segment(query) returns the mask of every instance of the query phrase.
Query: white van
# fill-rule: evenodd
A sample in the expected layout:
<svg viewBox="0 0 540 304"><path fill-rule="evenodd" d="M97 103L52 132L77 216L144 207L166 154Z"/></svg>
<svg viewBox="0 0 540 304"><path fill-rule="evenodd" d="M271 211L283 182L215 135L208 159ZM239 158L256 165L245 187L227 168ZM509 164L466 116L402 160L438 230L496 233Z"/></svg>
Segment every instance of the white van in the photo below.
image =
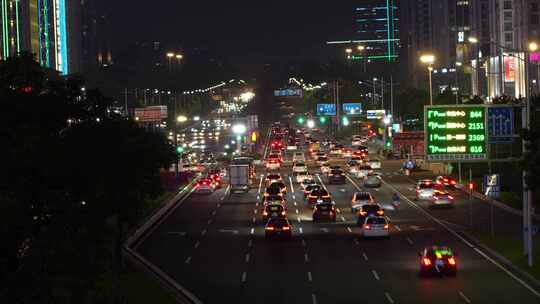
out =
<svg viewBox="0 0 540 304"><path fill-rule="evenodd" d="M295 152L293 155L293 162L305 162L305 156L303 152Z"/></svg>

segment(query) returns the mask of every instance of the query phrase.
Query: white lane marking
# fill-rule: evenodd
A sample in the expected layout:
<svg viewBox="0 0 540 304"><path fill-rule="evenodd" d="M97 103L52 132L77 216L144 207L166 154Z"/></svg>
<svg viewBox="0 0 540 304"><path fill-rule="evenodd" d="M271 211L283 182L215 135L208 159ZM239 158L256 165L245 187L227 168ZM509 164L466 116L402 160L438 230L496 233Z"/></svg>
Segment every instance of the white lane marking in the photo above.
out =
<svg viewBox="0 0 540 304"><path fill-rule="evenodd" d="M465 302L466 303L471 303L471 300L467 297L465 295L462 291L459 291L458 293L460 296Z"/></svg>
<svg viewBox="0 0 540 304"><path fill-rule="evenodd" d="M257 195L257 200L259 201L261 199L260 195Z"/></svg>
<svg viewBox="0 0 540 304"><path fill-rule="evenodd" d="M394 225L394 227L397 231L401 231L401 229L398 225Z"/></svg>
<svg viewBox="0 0 540 304"><path fill-rule="evenodd" d="M294 202L294 206L297 206L297 202Z"/></svg>
<svg viewBox="0 0 540 304"><path fill-rule="evenodd" d="M194 246L195 250L196 249L199 247L200 243L200 241L197 241Z"/></svg>
<svg viewBox="0 0 540 304"><path fill-rule="evenodd" d="M216 208L220 208L221 206L221 204L219 203L217 203Z"/></svg>
<svg viewBox="0 0 540 304"><path fill-rule="evenodd" d="M256 202L256 207L260 206L259 205L259 202Z"/></svg>
<svg viewBox="0 0 540 304"><path fill-rule="evenodd" d="M306 247L306 242L303 238L301 242L303 247Z"/></svg>
<svg viewBox="0 0 540 304"><path fill-rule="evenodd" d="M411 239L408 237L406 237L407 242L411 245L413 245L413 243L412 239Z"/></svg>
<svg viewBox="0 0 540 304"><path fill-rule="evenodd" d="M250 234L253 235L255 230L254 228L251 228Z"/></svg>
<svg viewBox="0 0 540 304"><path fill-rule="evenodd" d="M297 219L298 223L301 223L301 218L299 216Z"/></svg>
<svg viewBox="0 0 540 304"><path fill-rule="evenodd" d="M252 219L252 223L256 223L256 217L253 217Z"/></svg>
<svg viewBox="0 0 540 304"><path fill-rule="evenodd" d="M201 233L201 236L205 236L206 232L207 234L207 229L203 229Z"/></svg>
<svg viewBox="0 0 540 304"><path fill-rule="evenodd" d="M312 296L312 304L318 304L317 298L315 294L310 295Z"/></svg>
<svg viewBox="0 0 540 304"><path fill-rule="evenodd" d="M303 228L301 227L299 227L299 231L301 235L303 232Z"/></svg>
<svg viewBox="0 0 540 304"><path fill-rule="evenodd" d="M493 264L527 289L537 297L540 298L540 293L531 287L531 286L508 270L498 262L494 260L482 251L477 248L472 244L448 226L435 217L430 214L415 203L406 197L399 191L394 187L382 179L381 179L383 183L395 192L400 193L403 197L409 204L409 205L417 210L421 213L427 218L432 220L437 223L451 234L478 253L480 255Z"/></svg>
<svg viewBox="0 0 540 304"><path fill-rule="evenodd" d="M310 272L307 273L308 281L311 282L312 282L312 273Z"/></svg>
<svg viewBox="0 0 540 304"><path fill-rule="evenodd" d="M326 186L320 177L321 176L317 174L317 178L318 178L322 186L325 190L329 192Z"/></svg>
<svg viewBox="0 0 540 304"><path fill-rule="evenodd" d="M191 262L192 257L190 256L185 260L185 264L190 264Z"/></svg>
<svg viewBox="0 0 540 304"><path fill-rule="evenodd" d="M249 263L250 258L250 254L248 252L245 256L245 262L248 263Z"/></svg>
<svg viewBox="0 0 540 304"><path fill-rule="evenodd" d="M344 222L347 220L342 216L341 215L341 220Z"/></svg>
<svg viewBox="0 0 540 304"><path fill-rule="evenodd" d="M372 273L375 279L378 281L380 280L380 278L377 272L378 271L372 270Z"/></svg>
<svg viewBox="0 0 540 304"><path fill-rule="evenodd" d="M368 261L369 260L367 255L365 252L362 254L364 259L366 260L364 261Z"/></svg>
<svg viewBox="0 0 540 304"><path fill-rule="evenodd" d="M209 225L213 222L213 219L209 219L207 222L208 226Z"/></svg>
<svg viewBox="0 0 540 304"><path fill-rule="evenodd" d="M359 191L361 191L361 189L358 185L353 179L348 176L350 175L346 175L347 178L354 187Z"/></svg>
<svg viewBox="0 0 540 304"><path fill-rule="evenodd" d="M305 262L308 263L309 262L309 258L307 253L305 253L304 256Z"/></svg>
<svg viewBox="0 0 540 304"><path fill-rule="evenodd" d="M341 213L341 210L338 208L336 209L337 213Z"/></svg>
<svg viewBox="0 0 540 304"><path fill-rule="evenodd" d="M252 213L257 214L257 211L259 210L255 209L254 208L254 212Z"/></svg>
<svg viewBox="0 0 540 304"><path fill-rule="evenodd" d="M242 274L241 281L243 283L246 281L247 277L247 272L243 272Z"/></svg>
<svg viewBox="0 0 540 304"><path fill-rule="evenodd" d="M258 192L256 193L260 194L261 192L262 185L263 179L263 175L261 174L259 185L258 190Z"/></svg>
<svg viewBox="0 0 540 304"><path fill-rule="evenodd" d="M292 183L292 179L289 175L289 179L291 188L291 193L292 193L296 192L294 190L293 181ZM293 197L294 199L294 196Z"/></svg>
<svg viewBox="0 0 540 304"><path fill-rule="evenodd" d="M390 221L391 221L391 220L390 216L386 216L387 220Z"/></svg>
<svg viewBox="0 0 540 304"><path fill-rule="evenodd" d="M252 248L251 247L253 246L253 241L251 238L248 242L248 247Z"/></svg>
<svg viewBox="0 0 540 304"><path fill-rule="evenodd" d="M296 200L296 196L294 195L292 196L293 200Z"/></svg>
<svg viewBox="0 0 540 304"><path fill-rule="evenodd" d="M349 227L347 227L348 232L352 233L352 229Z"/></svg>
<svg viewBox="0 0 540 304"><path fill-rule="evenodd" d="M359 245L359 243L358 239L355 238L354 241L355 245Z"/></svg>
<svg viewBox="0 0 540 304"><path fill-rule="evenodd" d="M212 216L215 216L216 215L216 211L215 209L212 213Z"/></svg>
<svg viewBox="0 0 540 304"><path fill-rule="evenodd" d="M388 292L385 292L385 296L390 304L394 304L395 303L394 301Z"/></svg>
<svg viewBox="0 0 540 304"><path fill-rule="evenodd" d="M299 210L297 208L296 210L296 214L299 214Z"/></svg>

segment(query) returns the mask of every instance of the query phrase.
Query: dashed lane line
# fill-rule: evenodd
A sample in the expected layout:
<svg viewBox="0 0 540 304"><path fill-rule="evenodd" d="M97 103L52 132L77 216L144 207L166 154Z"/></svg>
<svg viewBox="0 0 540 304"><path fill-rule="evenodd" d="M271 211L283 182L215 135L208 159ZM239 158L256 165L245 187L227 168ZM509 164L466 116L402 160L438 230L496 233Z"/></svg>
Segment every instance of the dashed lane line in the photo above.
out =
<svg viewBox="0 0 540 304"><path fill-rule="evenodd" d="M306 247L307 245L305 240L303 238L301 242L302 246L302 247Z"/></svg>
<svg viewBox="0 0 540 304"><path fill-rule="evenodd" d="M200 241L197 241L194 246L195 250L196 249L200 246Z"/></svg>
<svg viewBox="0 0 540 304"><path fill-rule="evenodd" d="M309 257L307 253L304 254L304 259L306 263L309 263Z"/></svg>
<svg viewBox="0 0 540 304"><path fill-rule="evenodd" d="M256 223L256 217L253 217L252 219L252 223Z"/></svg>
<svg viewBox="0 0 540 304"><path fill-rule="evenodd" d="M213 220L214 219L210 219L207 221L207 225L208 225L212 224Z"/></svg>
<svg viewBox="0 0 540 304"><path fill-rule="evenodd" d="M250 254L248 252L245 256L245 262L248 263L249 263L250 258Z"/></svg>
<svg viewBox="0 0 540 304"><path fill-rule="evenodd" d="M312 304L318 304L317 298L315 294L310 295L312 296Z"/></svg>
<svg viewBox="0 0 540 304"><path fill-rule="evenodd" d="M349 227L347 227L348 232L352 233L352 229Z"/></svg>
<svg viewBox="0 0 540 304"><path fill-rule="evenodd" d="M458 293L460 297L461 297L464 302L469 304L472 303L470 299L466 296L465 295L462 291L459 291Z"/></svg>
<svg viewBox="0 0 540 304"><path fill-rule="evenodd" d="M250 234L253 235L255 230L255 228L251 228Z"/></svg>
<svg viewBox="0 0 540 304"><path fill-rule="evenodd" d="M394 227L397 231L401 231L401 229L398 225L394 225Z"/></svg>
<svg viewBox="0 0 540 304"><path fill-rule="evenodd" d="M241 282L244 283L246 282L247 278L247 272L243 272L241 278Z"/></svg>
<svg viewBox="0 0 540 304"><path fill-rule="evenodd" d="M307 272L307 277L309 282L312 282L313 279L312 274L311 272Z"/></svg>
<svg viewBox="0 0 540 304"><path fill-rule="evenodd" d="M362 254L365 261L368 261L369 260L367 255L365 252Z"/></svg>
<svg viewBox="0 0 540 304"><path fill-rule="evenodd" d="M407 242L411 245L413 245L413 243L412 239L409 238L411 237L406 237Z"/></svg>
<svg viewBox="0 0 540 304"><path fill-rule="evenodd" d="M395 303L393 299L388 292L385 292L385 296L388 301L390 304L394 304Z"/></svg>
<svg viewBox="0 0 540 304"><path fill-rule="evenodd" d="M301 227L299 227L299 230L300 234L303 234L303 228Z"/></svg>
<svg viewBox="0 0 540 304"><path fill-rule="evenodd" d="M201 233L201 236L205 236L206 232L207 234L207 229L203 229Z"/></svg>
<svg viewBox="0 0 540 304"><path fill-rule="evenodd" d="M301 218L299 216L297 219L298 223L301 223Z"/></svg>
<svg viewBox="0 0 540 304"><path fill-rule="evenodd" d="M346 222L346 220L344 216L341 216L341 220L344 222Z"/></svg>
<svg viewBox="0 0 540 304"><path fill-rule="evenodd" d="M372 270L372 273L375 279L378 281L380 280L380 278L377 272L378 271Z"/></svg>
<svg viewBox="0 0 540 304"><path fill-rule="evenodd" d="M185 264L190 264L191 262L192 257L190 256L185 260Z"/></svg>

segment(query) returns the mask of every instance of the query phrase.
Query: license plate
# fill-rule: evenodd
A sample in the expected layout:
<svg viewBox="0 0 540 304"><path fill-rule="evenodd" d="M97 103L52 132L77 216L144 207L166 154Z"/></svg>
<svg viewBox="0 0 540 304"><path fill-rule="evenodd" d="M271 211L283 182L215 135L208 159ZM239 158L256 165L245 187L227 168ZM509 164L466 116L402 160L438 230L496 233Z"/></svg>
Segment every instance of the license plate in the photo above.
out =
<svg viewBox="0 0 540 304"><path fill-rule="evenodd" d="M272 216L277 216L278 214L279 213L276 212L272 213Z"/></svg>
<svg viewBox="0 0 540 304"><path fill-rule="evenodd" d="M324 211L320 213L323 215L327 215L329 213L325 211Z"/></svg>
<svg viewBox="0 0 540 304"><path fill-rule="evenodd" d="M317 203L322 203L324 201L322 200L317 200Z"/></svg>
<svg viewBox="0 0 540 304"><path fill-rule="evenodd" d="M437 260L436 262L436 266L442 267L443 265L444 267L444 261L442 260Z"/></svg>

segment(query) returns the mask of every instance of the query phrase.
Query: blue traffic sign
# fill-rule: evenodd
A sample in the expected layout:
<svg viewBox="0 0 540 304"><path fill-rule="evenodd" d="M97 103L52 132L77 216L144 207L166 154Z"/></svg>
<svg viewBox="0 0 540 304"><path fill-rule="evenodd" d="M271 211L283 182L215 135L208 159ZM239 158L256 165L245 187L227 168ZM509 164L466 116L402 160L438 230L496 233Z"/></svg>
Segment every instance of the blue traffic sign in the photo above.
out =
<svg viewBox="0 0 540 304"><path fill-rule="evenodd" d="M347 115L358 115L362 113L362 104L360 103L345 103L342 105L343 111L343 113Z"/></svg>
<svg viewBox="0 0 540 304"><path fill-rule="evenodd" d="M334 104L317 104L317 115L334 116L337 114L336 111L336 105Z"/></svg>
<svg viewBox="0 0 540 304"><path fill-rule="evenodd" d="M488 107L488 119L487 123L488 127L488 137L489 143L509 143L513 142L514 130L514 112L513 107Z"/></svg>
<svg viewBox="0 0 540 304"><path fill-rule="evenodd" d="M494 198L500 198L501 186L501 178L500 174L490 174L488 175L484 175L484 187L485 195Z"/></svg>

